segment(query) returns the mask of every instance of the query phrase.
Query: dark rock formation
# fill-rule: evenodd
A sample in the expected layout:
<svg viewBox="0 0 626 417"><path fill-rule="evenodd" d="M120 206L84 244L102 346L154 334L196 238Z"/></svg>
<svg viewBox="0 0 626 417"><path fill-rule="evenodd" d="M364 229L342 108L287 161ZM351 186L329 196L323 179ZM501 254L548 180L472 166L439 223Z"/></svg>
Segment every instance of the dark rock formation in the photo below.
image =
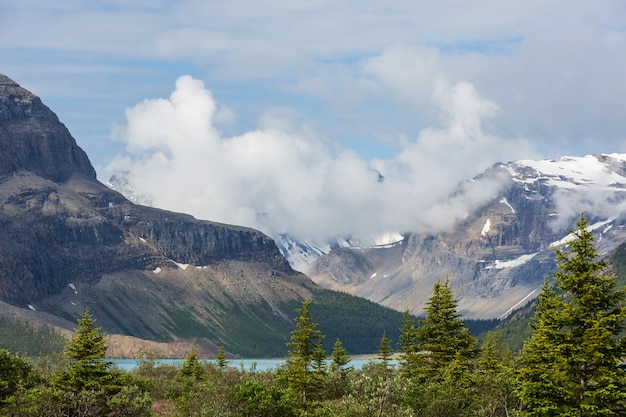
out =
<svg viewBox="0 0 626 417"><path fill-rule="evenodd" d="M83 174L95 180L96 173L84 151L78 147L74 139L63 124L59 122L57 116L34 95L20 86L4 75L0 74L0 156L0 178L7 176L22 170L26 170L44 178L57 182L65 181L72 175L76 173Z"/></svg>
<svg viewBox="0 0 626 417"><path fill-rule="evenodd" d="M103 274L126 270L143 270L177 264L207 265L225 260L251 261L264 263L279 271L290 272L290 267L272 240L262 233L252 229L196 220L191 216L135 205L97 181L94 169L85 154L53 112L35 96L5 76L0 74L0 209L0 300L22 306L57 293L72 283L97 281Z"/></svg>

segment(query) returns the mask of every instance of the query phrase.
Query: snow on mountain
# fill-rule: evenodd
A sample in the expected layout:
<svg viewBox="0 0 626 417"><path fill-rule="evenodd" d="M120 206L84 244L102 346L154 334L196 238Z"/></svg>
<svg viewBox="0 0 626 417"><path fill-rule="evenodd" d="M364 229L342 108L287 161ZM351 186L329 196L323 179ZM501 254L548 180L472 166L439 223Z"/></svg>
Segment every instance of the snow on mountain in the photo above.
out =
<svg viewBox="0 0 626 417"><path fill-rule="evenodd" d="M509 171L513 180L524 183L529 183L539 181L545 181L546 185L561 188L571 189L582 187L603 187L608 190L626 186L626 154L603 154L601 155L586 155L582 157L562 157L557 160L522 160L507 164L503 164Z"/></svg>
<svg viewBox="0 0 626 417"><path fill-rule="evenodd" d="M299 240L292 237L288 234L280 234L274 238L279 248L294 270L307 273L310 265L318 258L323 255L330 253L333 249L342 248L360 249L375 248L384 248L396 245L402 242L404 237L398 233L390 233L373 238L373 244L365 245L361 242L350 239L338 238L330 242L318 243L308 240Z"/></svg>
<svg viewBox="0 0 626 417"><path fill-rule="evenodd" d="M432 284L447 277L459 304L459 311L467 317L502 317L538 295L544 277L555 268L554 247L566 244L573 238L568 232L583 211L589 220L601 254L607 254L626 240L626 154L602 154L579 157L563 157L557 160L523 160L496 164L484 173L468 181L476 187L482 181L501 176L504 170L509 180L497 195L487 196L477 210L460 219L452 230L407 233L401 251L368 250L358 254L335 251L321 257L310 267L310 276L318 283L364 297L399 310L408 310L419 315L431 294ZM466 188L460 187L450 200L459 199Z"/></svg>
<svg viewBox="0 0 626 417"><path fill-rule="evenodd" d="M477 204L478 209L459 219L453 230L423 232L407 231L385 234L366 243L340 235L328 241L320 242L287 233L269 233L293 268L306 273L321 285L358 295L402 311L407 309L419 315L431 292L432 284L448 276L462 313L468 317L502 317L521 304L537 296L544 276L554 268L553 246L566 244L571 238L566 228L573 226L581 212L585 212L590 220L602 253L606 253L626 240L626 154L601 154L578 157L563 157L556 160L522 160L496 164L484 173L468 181L473 187L460 187L450 198L448 205L453 205L465 193L476 192L483 180L506 180L498 196L485 193L483 204ZM142 204L150 203L140 193L130 188L122 173L111 178L108 185Z"/></svg>

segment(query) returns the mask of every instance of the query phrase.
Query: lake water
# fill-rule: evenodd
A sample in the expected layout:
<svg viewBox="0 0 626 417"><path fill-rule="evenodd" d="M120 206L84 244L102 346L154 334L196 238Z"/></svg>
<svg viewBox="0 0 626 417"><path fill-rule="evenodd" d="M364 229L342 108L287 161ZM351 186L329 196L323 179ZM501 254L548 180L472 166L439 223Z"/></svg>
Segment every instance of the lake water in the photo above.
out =
<svg viewBox="0 0 626 417"><path fill-rule="evenodd" d="M254 369L257 371L266 371L275 369L285 363L285 359L228 359L228 366L248 371ZM137 367L143 360L129 359L109 359L117 368L127 371L130 371ZM179 366L185 359L157 359L153 361L157 364L155 365L164 364ZM366 359L354 359L347 365L357 369L359 369L372 360ZM201 360L201 362L215 363L215 360L210 359L208 360Z"/></svg>

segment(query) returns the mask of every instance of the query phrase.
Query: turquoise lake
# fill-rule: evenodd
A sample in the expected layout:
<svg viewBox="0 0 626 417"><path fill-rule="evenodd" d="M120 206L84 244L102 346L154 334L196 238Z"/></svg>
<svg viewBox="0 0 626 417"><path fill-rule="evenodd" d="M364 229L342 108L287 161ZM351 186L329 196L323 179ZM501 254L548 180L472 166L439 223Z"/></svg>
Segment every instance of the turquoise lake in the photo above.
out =
<svg viewBox="0 0 626 417"><path fill-rule="evenodd" d="M257 371L266 371L274 369L285 363L285 359L228 359L228 366L249 371L253 369ZM143 360L129 359L109 359L119 369L127 371L131 371L140 364ZM183 359L158 359L153 361L158 365L161 364L168 364L178 366L185 360ZM356 359L351 361L348 365L356 369L359 369L372 360ZM215 363L215 361L211 359L207 360L201 360L201 362Z"/></svg>

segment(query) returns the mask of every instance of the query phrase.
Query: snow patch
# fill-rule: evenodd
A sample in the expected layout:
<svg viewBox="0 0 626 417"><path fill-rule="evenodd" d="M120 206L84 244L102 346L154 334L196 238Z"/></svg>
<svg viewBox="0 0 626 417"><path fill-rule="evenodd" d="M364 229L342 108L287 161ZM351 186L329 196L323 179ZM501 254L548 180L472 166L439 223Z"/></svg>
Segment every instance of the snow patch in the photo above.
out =
<svg viewBox="0 0 626 417"><path fill-rule="evenodd" d="M490 229L491 224L490 219L487 219L487 220L481 231L481 235L484 236L486 236Z"/></svg>
<svg viewBox="0 0 626 417"><path fill-rule="evenodd" d="M552 242L549 246L552 247L563 246L576 239L577 237L575 233L570 233L564 237L556 242ZM596 223L592 225L590 225L585 229L589 232L596 230L605 225L609 224L615 220L615 218L609 218L608 220ZM608 230L610 228L604 230Z"/></svg>
<svg viewBox="0 0 626 417"><path fill-rule="evenodd" d="M161 268L159 267L158 267L154 269L153 272L155 274L159 274L161 272Z"/></svg>
<svg viewBox="0 0 626 417"><path fill-rule="evenodd" d="M75 294L79 294L78 293L77 289L74 283L69 283L68 286L73 290Z"/></svg>
<svg viewBox="0 0 626 417"><path fill-rule="evenodd" d="M525 183L533 183L540 180L545 181L546 185L566 189L571 189L593 185L597 188L604 187L611 189L621 186L626 185L626 178L613 170L606 161L601 161L596 155L586 155L582 157L562 157L557 160L522 160L516 161L512 164L521 168L528 168L534 171L534 175L527 176L517 171L511 166L506 166L514 181ZM624 156L617 154L601 155L621 162Z"/></svg>
<svg viewBox="0 0 626 417"><path fill-rule="evenodd" d="M370 276L370 279L376 277L377 273L376 272L374 273Z"/></svg>
<svg viewBox="0 0 626 417"><path fill-rule="evenodd" d="M188 268L189 264L176 263L176 265L177 265L179 269L186 270Z"/></svg>
<svg viewBox="0 0 626 417"><path fill-rule="evenodd" d="M516 213L516 211L515 210L507 200L504 196L499 202L503 204L504 204L509 207L512 213Z"/></svg>
<svg viewBox="0 0 626 417"><path fill-rule="evenodd" d="M375 246L382 246L393 245L402 241L403 240L403 236L399 233L389 233L380 236L375 239Z"/></svg>
<svg viewBox="0 0 626 417"><path fill-rule="evenodd" d="M517 267L525 264L528 262L538 254L538 251L537 253L522 255L516 259L505 261L496 260L493 265L486 266L485 269L501 269Z"/></svg>
<svg viewBox="0 0 626 417"><path fill-rule="evenodd" d="M500 316L499 317L500 320L508 316L512 311L530 298L533 294L537 292L540 288L537 288L531 292L525 297Z"/></svg>
<svg viewBox="0 0 626 417"><path fill-rule="evenodd" d="M37 311L34 306L33 306L30 304L28 304L28 308L33 311Z"/></svg>

